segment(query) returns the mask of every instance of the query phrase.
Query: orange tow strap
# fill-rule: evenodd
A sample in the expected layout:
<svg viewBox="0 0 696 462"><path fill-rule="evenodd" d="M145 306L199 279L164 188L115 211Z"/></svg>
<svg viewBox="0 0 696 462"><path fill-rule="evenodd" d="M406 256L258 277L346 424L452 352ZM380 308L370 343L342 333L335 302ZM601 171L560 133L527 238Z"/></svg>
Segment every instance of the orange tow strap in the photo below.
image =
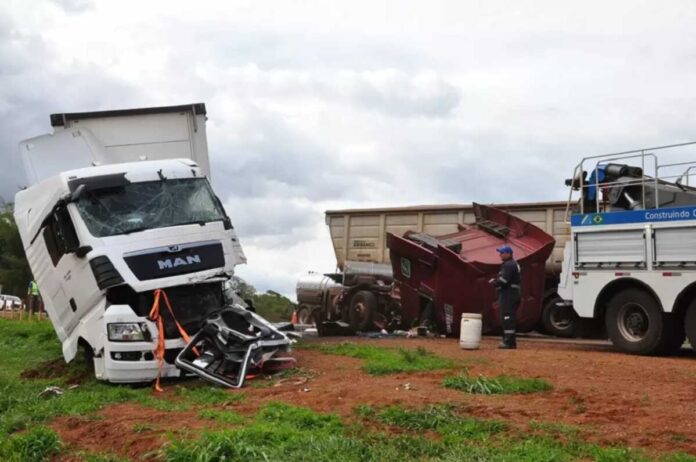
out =
<svg viewBox="0 0 696 462"><path fill-rule="evenodd" d="M177 321L170 303L164 290L160 289L156 289L154 293L154 302L148 317L157 324L158 332L158 341L154 353L155 358L159 361L157 378L155 384L155 391L163 391L160 385L160 378L164 359L165 349L165 335L163 318L160 313L160 296L163 296L166 305L175 323L182 338L188 343L190 342L190 337L181 325ZM194 352L198 354L195 348Z"/></svg>

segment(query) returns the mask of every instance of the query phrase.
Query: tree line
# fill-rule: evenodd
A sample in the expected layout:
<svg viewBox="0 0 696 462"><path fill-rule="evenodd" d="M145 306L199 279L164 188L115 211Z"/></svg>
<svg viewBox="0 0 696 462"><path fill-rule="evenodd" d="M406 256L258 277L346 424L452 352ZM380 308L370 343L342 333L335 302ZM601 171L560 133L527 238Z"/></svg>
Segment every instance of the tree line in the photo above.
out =
<svg viewBox="0 0 696 462"><path fill-rule="evenodd" d="M1 293L25 297L28 285L32 278L31 273L13 215L12 203L0 203L0 286L2 286Z"/></svg>

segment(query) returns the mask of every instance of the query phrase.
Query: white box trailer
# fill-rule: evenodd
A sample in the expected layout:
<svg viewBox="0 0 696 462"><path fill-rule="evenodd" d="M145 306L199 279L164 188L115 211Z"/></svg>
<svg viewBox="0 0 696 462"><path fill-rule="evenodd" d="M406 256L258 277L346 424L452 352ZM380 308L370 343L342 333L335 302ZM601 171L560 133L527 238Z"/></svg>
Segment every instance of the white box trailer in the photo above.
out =
<svg viewBox="0 0 696 462"><path fill-rule="evenodd" d="M29 184L33 185L61 172L85 167L151 160L189 159L196 163L204 175L210 176L206 131L206 110L203 102L189 105L107 111L51 114L50 120L54 132L20 142L20 152Z"/></svg>

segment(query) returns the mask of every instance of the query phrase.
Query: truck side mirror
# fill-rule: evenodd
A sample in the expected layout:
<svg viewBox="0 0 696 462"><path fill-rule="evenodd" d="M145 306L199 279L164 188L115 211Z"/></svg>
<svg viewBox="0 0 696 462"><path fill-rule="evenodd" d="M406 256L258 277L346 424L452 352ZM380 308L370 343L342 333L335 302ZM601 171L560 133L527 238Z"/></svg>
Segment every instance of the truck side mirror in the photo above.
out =
<svg viewBox="0 0 696 462"><path fill-rule="evenodd" d="M82 246L78 247L75 251L76 256L80 258L84 258L89 252L93 250L92 246L86 245L87 246Z"/></svg>

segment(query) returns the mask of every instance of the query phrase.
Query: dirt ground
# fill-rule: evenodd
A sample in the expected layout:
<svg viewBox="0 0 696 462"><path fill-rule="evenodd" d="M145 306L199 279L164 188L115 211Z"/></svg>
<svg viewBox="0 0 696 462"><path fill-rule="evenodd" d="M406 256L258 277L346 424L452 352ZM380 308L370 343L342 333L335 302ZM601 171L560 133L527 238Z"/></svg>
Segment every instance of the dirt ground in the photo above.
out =
<svg viewBox="0 0 696 462"><path fill-rule="evenodd" d="M247 398L231 408L238 413L252 413L268 401L281 401L311 408L317 411L337 413L349 420L355 416L354 407L360 404L379 406L398 404L417 406L433 403L459 403L474 417L505 420L523 432L531 421L560 423L581 427L583 439L605 445L618 444L645 449L652 453L679 451L696 454L696 355L686 350L678 357L643 357L621 354L600 343L561 343L521 339L517 351L497 350L498 338L485 338L479 351L460 350L456 339L394 339L368 340L353 338L307 340L314 342L365 342L387 347L425 348L439 355L460 361L474 374L495 375L504 374L545 379L555 387L550 392L527 395L472 395L441 387L442 379L454 371L438 371L373 377L361 371L362 360L327 355L311 350L296 350L295 356L304 373L267 387L248 386L242 391ZM132 403L107 406L99 414L106 419L67 417L56 420L52 426L71 447L97 452L110 452L131 458L138 458L160 447L167 440L166 431L194 433L213 424L198 419L196 410L183 412L167 412L144 408ZM165 390L162 400L173 395Z"/></svg>

